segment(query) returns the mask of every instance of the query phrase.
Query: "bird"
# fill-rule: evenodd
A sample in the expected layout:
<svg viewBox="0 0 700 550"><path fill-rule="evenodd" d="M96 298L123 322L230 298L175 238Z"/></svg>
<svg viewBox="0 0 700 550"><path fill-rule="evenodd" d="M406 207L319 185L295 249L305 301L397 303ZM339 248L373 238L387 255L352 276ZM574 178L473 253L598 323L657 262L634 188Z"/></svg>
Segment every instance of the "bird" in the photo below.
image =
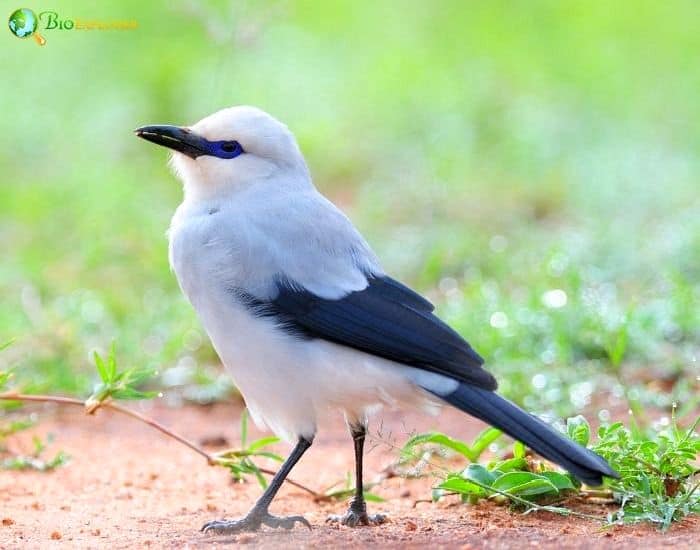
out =
<svg viewBox="0 0 700 550"><path fill-rule="evenodd" d="M346 513L329 519L350 527L380 524L386 517L368 513L363 493L363 452L369 417L380 407L414 407L429 412L446 403L505 432L588 485L600 485L604 476L615 478L619 476L601 456L565 437L545 422L496 393L497 381L484 367L484 360L463 337L436 316L432 302L386 273L371 248L346 215L316 189L297 141L287 126L259 108L242 105L221 109L190 126L148 125L134 130L138 137L172 150L171 165L183 185L184 199L174 213L168 232L170 265L186 298L190 301L223 364L242 395L253 420L295 446L250 511L241 519L208 521L201 529L205 533L230 534L270 527L290 529L297 525L312 527L301 514L278 518L268 510L283 481L315 439L318 424L333 408L343 412L353 442L355 457L355 488Z"/></svg>

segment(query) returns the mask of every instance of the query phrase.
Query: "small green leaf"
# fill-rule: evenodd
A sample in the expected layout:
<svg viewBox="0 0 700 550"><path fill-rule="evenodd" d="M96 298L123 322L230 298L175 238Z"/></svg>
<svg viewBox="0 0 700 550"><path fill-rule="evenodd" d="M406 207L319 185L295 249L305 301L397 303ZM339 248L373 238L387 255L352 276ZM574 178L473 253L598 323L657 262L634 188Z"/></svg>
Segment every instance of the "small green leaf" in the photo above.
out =
<svg viewBox="0 0 700 550"><path fill-rule="evenodd" d="M240 426L241 424L241 447L245 449L247 444L248 424L248 413L247 409L244 409L241 415Z"/></svg>
<svg viewBox="0 0 700 550"><path fill-rule="evenodd" d="M590 438L590 426L587 421L581 414L567 419L567 432L570 439L587 448Z"/></svg>
<svg viewBox="0 0 700 550"><path fill-rule="evenodd" d="M485 485L490 486L495 480L497 476L488 470L483 465L472 463L463 471L461 475L463 479L472 480Z"/></svg>
<svg viewBox="0 0 700 550"><path fill-rule="evenodd" d="M279 438L273 436L269 436L257 440L251 443L246 449L253 452L264 447L268 446L279 442Z"/></svg>
<svg viewBox="0 0 700 550"><path fill-rule="evenodd" d="M9 372L4 371L0 371L0 389L4 387L7 383L11 377L11 373Z"/></svg>
<svg viewBox="0 0 700 550"><path fill-rule="evenodd" d="M545 479L533 479L533 480L511 488L507 492L510 494L521 496L532 496L548 494L558 494L559 492L555 486L552 483Z"/></svg>
<svg viewBox="0 0 700 550"><path fill-rule="evenodd" d="M36 425L36 421L31 417L24 419L20 419L12 421L8 424L0 424L0 440L14 434L32 427Z"/></svg>
<svg viewBox="0 0 700 550"><path fill-rule="evenodd" d="M608 356L610 362L614 369L618 369L624 357L627 348L628 338L628 333L627 326L624 322L620 327L608 334L604 346L605 351Z"/></svg>
<svg viewBox="0 0 700 550"><path fill-rule="evenodd" d="M149 399L156 396L158 392L137 390L137 387L153 375L153 371L149 369L142 369L134 368L119 372L117 368L116 355L116 348L113 341L106 360L97 352L93 354L95 365L102 382L97 386L86 402L86 410L91 414L102 404L110 398L126 400L134 400Z"/></svg>
<svg viewBox="0 0 700 550"><path fill-rule="evenodd" d="M266 489L268 485L267 481L263 475L260 471L258 467L251 463L252 469L253 472L259 484L262 488L262 489Z"/></svg>
<svg viewBox="0 0 700 550"><path fill-rule="evenodd" d="M329 497L327 498L338 500L342 500L346 499L350 497L354 494L354 489L348 488L342 488L344 489L333 490L329 490L324 493L324 496Z"/></svg>
<svg viewBox="0 0 700 550"><path fill-rule="evenodd" d="M32 436L33 450L33 456L38 457L46 449L46 445L41 438L36 435Z"/></svg>
<svg viewBox="0 0 700 550"><path fill-rule="evenodd" d="M410 438L403 447L402 452L409 454L414 447L424 444L433 443L449 449L458 453L470 460L471 462L475 462L478 458L464 442L454 439L440 432L428 432L430 433L419 434Z"/></svg>
<svg viewBox="0 0 700 550"><path fill-rule="evenodd" d="M117 373L116 350L116 345L114 341L113 341L110 347L107 360L107 369L108 375L110 380L115 380Z"/></svg>
<svg viewBox="0 0 700 550"><path fill-rule="evenodd" d="M281 463L284 461L283 457L275 453L267 451L248 451L250 456L255 456L267 458Z"/></svg>
<svg viewBox="0 0 700 550"><path fill-rule="evenodd" d="M516 440L514 443L513 448L513 457L516 458L525 458L526 454L526 446L521 442Z"/></svg>
<svg viewBox="0 0 700 550"><path fill-rule="evenodd" d="M157 396L158 392L154 391L141 391L128 387L120 390L116 390L111 393L112 397L116 399L125 400L137 400L150 399Z"/></svg>
<svg viewBox="0 0 700 550"><path fill-rule="evenodd" d="M460 477L452 476L443 481L437 488L446 491L469 495L485 496L486 494L485 490L478 485L470 481Z"/></svg>
<svg viewBox="0 0 700 550"><path fill-rule="evenodd" d="M97 351L93 351L93 358L99 375L101 379L104 383L109 383L110 379L104 362L102 358Z"/></svg>
<svg viewBox="0 0 700 550"><path fill-rule="evenodd" d="M481 432L473 441L471 447L471 452L473 456L472 462L478 460L481 455L489 446L492 443L498 439L502 435L502 431L493 427L489 427Z"/></svg>
<svg viewBox="0 0 700 550"><path fill-rule="evenodd" d="M490 469L492 471L499 471L503 473L514 471L518 471L527 470L528 465L526 458L513 458L501 461L500 461L493 464Z"/></svg>
<svg viewBox="0 0 700 550"><path fill-rule="evenodd" d="M380 496L370 492L369 492L364 491L363 495L366 501L378 503L385 502L385 499Z"/></svg>
<svg viewBox="0 0 700 550"><path fill-rule="evenodd" d="M546 478L542 476L528 472L508 472L497 478L492 485L493 488L507 493L522 496L530 496L548 493L558 493L558 490L554 484Z"/></svg>
<svg viewBox="0 0 700 550"><path fill-rule="evenodd" d="M0 344L0 351L2 351L7 348L11 346L13 344L15 340L14 339L10 339L10 340L4 342Z"/></svg>
<svg viewBox="0 0 700 550"><path fill-rule="evenodd" d="M569 477L560 473L551 471L547 471L539 473L539 475L549 480L559 491L568 490L575 490L576 488Z"/></svg>

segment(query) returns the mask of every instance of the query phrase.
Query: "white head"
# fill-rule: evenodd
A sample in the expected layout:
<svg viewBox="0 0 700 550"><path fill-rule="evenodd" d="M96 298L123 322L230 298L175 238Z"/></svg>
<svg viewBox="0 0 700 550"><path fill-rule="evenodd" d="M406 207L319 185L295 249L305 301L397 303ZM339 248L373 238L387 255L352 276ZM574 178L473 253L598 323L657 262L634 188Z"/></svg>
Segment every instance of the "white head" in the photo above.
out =
<svg viewBox="0 0 700 550"><path fill-rule="evenodd" d="M284 186L297 185L310 186L308 170L295 138L285 125L258 108L247 106L236 106L221 110L188 127L158 125L141 127L135 131L138 136L173 150L172 165L184 184L186 198L195 200L199 198L206 199L234 193L250 185L263 181L275 181Z"/></svg>

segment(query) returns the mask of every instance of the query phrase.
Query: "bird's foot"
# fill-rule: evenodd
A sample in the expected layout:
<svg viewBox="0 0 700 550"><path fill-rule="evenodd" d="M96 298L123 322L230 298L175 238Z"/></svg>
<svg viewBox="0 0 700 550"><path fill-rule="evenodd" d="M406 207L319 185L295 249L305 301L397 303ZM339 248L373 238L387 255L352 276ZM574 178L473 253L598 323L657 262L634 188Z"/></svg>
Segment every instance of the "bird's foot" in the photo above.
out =
<svg viewBox="0 0 700 550"><path fill-rule="evenodd" d="M220 534L235 534L245 532L254 532L260 530L263 525L274 528L281 528L291 530L298 522L311 530L311 524L302 516L293 516L279 517L271 515L267 511L261 512L251 511L248 515L239 520L214 520L207 523L201 528L201 532L205 533Z"/></svg>
<svg viewBox="0 0 700 550"><path fill-rule="evenodd" d="M374 526L382 524L387 521L387 517L382 514L367 514L366 510L356 510L351 507L345 514L339 515L329 515L326 522L338 523L350 527L355 527L359 525L370 526Z"/></svg>

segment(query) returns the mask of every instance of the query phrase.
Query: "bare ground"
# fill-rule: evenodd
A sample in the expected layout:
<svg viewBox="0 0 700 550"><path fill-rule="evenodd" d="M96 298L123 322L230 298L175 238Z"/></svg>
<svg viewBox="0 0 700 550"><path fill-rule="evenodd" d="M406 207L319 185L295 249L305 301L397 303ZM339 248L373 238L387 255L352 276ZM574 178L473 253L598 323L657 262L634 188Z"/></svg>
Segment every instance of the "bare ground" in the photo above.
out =
<svg viewBox="0 0 700 550"><path fill-rule="evenodd" d="M617 548L700 547L700 520L696 517L687 519L664 534L646 525L602 529L600 523L545 513L522 515L488 503L472 507L452 502L414 503L429 496L432 479L387 479L375 491L387 501L369 506L390 516L390 522L380 527L345 528L324 523L327 514L343 512L345 503L316 503L306 494L290 485L283 488L271 510L277 514L304 513L314 530L298 527L292 531L270 531L226 537L200 534L199 527L208 520L243 515L261 491L256 483L232 484L225 469L209 467L201 457L143 424L109 411L100 411L96 418L85 417L79 409L38 408L43 420L34 432L55 434L53 450L61 448L73 457L69 465L50 473L0 471L0 548L206 548L244 545L257 548L371 547L500 548L524 547L563 548L593 548L613 546ZM353 465L352 443L339 416L331 418L293 474L294 479L320 490L343 478ZM163 406L141 410L194 441L225 438L233 447L238 441L239 404L169 409ZM413 414L385 413L380 439L402 443L410 431L437 428L459 437L472 438L484 425L448 409L435 419ZM368 481L394 460L396 453L389 445L369 443L366 468ZM580 504L579 509L603 515L606 508ZM280 452L288 453L288 446L279 445ZM378 423L371 429L377 439Z"/></svg>

